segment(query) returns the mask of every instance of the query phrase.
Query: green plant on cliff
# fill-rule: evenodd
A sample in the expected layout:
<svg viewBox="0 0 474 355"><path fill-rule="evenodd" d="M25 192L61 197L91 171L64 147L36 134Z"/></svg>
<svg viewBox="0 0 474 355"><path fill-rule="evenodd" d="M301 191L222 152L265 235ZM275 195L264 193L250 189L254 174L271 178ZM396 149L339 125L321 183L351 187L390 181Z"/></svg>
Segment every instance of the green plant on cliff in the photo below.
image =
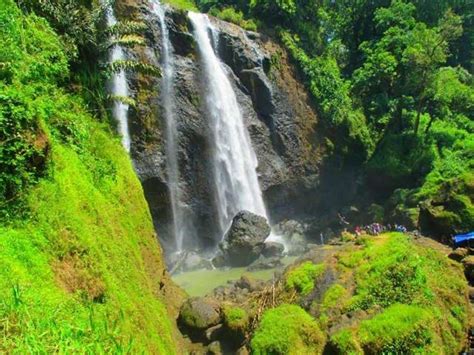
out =
<svg viewBox="0 0 474 355"><path fill-rule="evenodd" d="M51 29L46 20L35 15L22 13L12 0L3 0L0 9L0 138L1 220L0 233L0 353L123 353L127 352L172 353L176 351L173 326L159 290L167 282L161 255L143 193L127 155L107 125L101 123L88 112L81 98L61 87L69 77L68 60L62 39ZM178 300L181 294L177 292L169 298Z"/></svg>
<svg viewBox="0 0 474 355"><path fill-rule="evenodd" d="M259 326L255 332L251 342L252 352L257 355L264 354L316 354L321 353L324 345L324 336L315 320L301 308L295 305L283 304L276 308L267 310L263 316Z"/></svg>
<svg viewBox="0 0 474 355"><path fill-rule="evenodd" d="M291 290L295 290L303 295L309 294L313 289L317 278L324 272L325 266L321 264L319 265L314 264L308 261L303 263L292 270L286 275L286 281L285 285L287 289Z"/></svg>
<svg viewBox="0 0 474 355"><path fill-rule="evenodd" d="M225 7L221 9L215 7L211 9L210 14L217 17L221 19L235 24L249 31L257 31L257 25L254 20L250 19L250 20L244 18L244 16L242 12L234 9L233 7Z"/></svg>

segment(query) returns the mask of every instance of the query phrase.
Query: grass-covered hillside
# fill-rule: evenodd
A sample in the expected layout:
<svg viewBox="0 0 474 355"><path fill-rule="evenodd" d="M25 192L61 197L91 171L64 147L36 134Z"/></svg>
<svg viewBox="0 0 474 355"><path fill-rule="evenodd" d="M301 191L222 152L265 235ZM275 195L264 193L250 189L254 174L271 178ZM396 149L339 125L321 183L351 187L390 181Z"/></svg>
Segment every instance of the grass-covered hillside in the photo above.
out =
<svg viewBox="0 0 474 355"><path fill-rule="evenodd" d="M133 171L130 160L107 122L101 123L70 85L69 63L73 57L65 39L56 34L45 19L21 11L12 0L0 0L0 255L0 352L31 353L107 353L176 353L175 329L164 299L179 300L180 294L170 284L165 274L160 251L140 184Z"/></svg>

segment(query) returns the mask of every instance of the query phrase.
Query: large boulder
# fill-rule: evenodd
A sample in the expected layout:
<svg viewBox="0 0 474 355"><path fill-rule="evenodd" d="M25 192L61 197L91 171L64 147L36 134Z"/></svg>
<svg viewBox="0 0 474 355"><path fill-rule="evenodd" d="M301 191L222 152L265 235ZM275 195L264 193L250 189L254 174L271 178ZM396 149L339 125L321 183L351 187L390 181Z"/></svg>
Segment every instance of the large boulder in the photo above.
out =
<svg viewBox="0 0 474 355"><path fill-rule="evenodd" d="M282 255L284 251L284 245L280 243L276 242L265 242L264 245L264 249L263 247L262 254L266 257L277 257Z"/></svg>
<svg viewBox="0 0 474 355"><path fill-rule="evenodd" d="M196 330L204 330L210 327L217 325L221 320L220 310L219 306L215 301L201 297L194 297L187 299L181 308L179 319L182 326Z"/></svg>
<svg viewBox="0 0 474 355"><path fill-rule="evenodd" d="M225 236L223 241L220 246L227 264L233 266L247 266L259 257L264 247L264 242L270 233L270 227L264 217L252 213L248 211L240 211L233 219L231 226Z"/></svg>

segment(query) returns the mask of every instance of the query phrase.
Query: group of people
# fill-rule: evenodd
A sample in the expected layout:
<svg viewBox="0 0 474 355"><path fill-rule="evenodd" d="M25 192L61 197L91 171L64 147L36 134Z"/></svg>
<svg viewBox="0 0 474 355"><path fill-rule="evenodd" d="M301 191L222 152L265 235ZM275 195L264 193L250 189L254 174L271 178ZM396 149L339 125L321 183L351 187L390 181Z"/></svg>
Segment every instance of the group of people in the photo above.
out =
<svg viewBox="0 0 474 355"><path fill-rule="evenodd" d="M395 231L403 233L407 233L407 229L405 226L397 224L391 225L393 224L384 225L380 223L374 223L364 226L356 225L354 232L358 237L363 234L367 234L375 236L388 231ZM340 213L338 213L339 223L343 228L345 232L348 226L350 226L350 224L344 216Z"/></svg>
<svg viewBox="0 0 474 355"><path fill-rule="evenodd" d="M366 226L356 226L354 231L357 236L359 236L363 234L367 234L375 236L378 235L383 232L390 231L395 231L404 233L408 232L406 227L402 225L396 224L393 225L389 224L386 226L379 223L373 223Z"/></svg>

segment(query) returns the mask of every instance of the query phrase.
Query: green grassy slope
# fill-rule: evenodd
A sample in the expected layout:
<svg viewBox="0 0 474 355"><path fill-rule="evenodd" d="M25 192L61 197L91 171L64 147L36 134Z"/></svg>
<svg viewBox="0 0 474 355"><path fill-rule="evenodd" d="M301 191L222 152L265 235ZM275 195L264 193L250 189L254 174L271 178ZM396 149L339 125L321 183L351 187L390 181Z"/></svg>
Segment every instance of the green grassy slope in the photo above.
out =
<svg viewBox="0 0 474 355"><path fill-rule="evenodd" d="M127 155L120 145L119 139L110 133L109 125L99 123L86 110L80 99L60 88L62 80L67 76L67 62L61 42L45 21L35 16L22 14L12 1L1 0L0 13L0 137L1 144L0 155L2 191L0 232L0 351L24 353L78 352L97 353L110 352L159 353L170 354L178 352L174 334L174 324L165 305L164 292L170 299L179 300L180 292L173 288L167 277L143 192Z"/></svg>

